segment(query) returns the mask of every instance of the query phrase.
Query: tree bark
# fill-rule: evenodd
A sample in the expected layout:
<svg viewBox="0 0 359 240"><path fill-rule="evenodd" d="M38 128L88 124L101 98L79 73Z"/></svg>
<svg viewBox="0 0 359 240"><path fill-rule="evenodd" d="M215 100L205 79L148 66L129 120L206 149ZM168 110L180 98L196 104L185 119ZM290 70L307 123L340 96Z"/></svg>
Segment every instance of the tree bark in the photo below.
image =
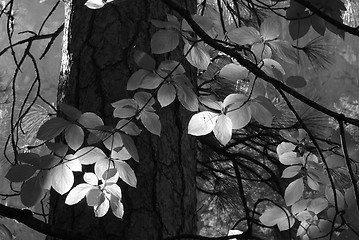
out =
<svg viewBox="0 0 359 240"><path fill-rule="evenodd" d="M98 239L129 239L133 240L160 239L184 233L194 233L196 221L196 194L195 189L196 147L196 140L187 135L187 126L191 115L176 102L170 106L158 111L162 125L161 137L149 134L145 129L135 141L140 155L140 162L136 163L131 160L130 165L134 168L138 181L136 190L119 182L123 192L123 201L125 213L123 219L116 219L110 210L104 218L95 218L93 208L87 206L85 200L74 206L68 206L64 204L64 196L52 193L50 201L50 222L68 229L83 231ZM131 74L137 69L132 59L134 47L149 52L151 34L156 30L151 26L150 19L157 19L165 20L166 14L171 12L160 0L141 0L115 1L98 10L91 10L84 6L85 1L78 0L67 4L66 15L67 19L64 50L62 69L59 85L58 102L71 104L84 112L94 112L103 118L106 124L115 124L116 120L112 117L113 109L110 104L120 99L131 97L133 93L126 91L126 84ZM196 0L187 0L187 6L194 10L196 6ZM171 59L178 58L181 52L166 55Z"/></svg>

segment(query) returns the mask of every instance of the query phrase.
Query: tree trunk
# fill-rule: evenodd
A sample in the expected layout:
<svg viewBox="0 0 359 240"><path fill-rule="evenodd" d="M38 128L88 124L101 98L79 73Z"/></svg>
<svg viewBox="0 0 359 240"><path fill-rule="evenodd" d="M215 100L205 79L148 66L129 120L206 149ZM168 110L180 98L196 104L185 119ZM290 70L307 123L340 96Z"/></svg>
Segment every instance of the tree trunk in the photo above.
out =
<svg viewBox="0 0 359 240"><path fill-rule="evenodd" d="M68 206L64 204L64 196L52 193L50 203L50 222L67 228L86 232L97 239L128 239L132 240L161 239L183 233L194 233L196 221L195 208L196 204L195 181L196 153L196 140L188 136L187 129L190 114L177 103L158 111L162 125L161 137L150 134L144 129L141 134L135 141L140 155L140 162L136 163L131 160L130 165L134 168L138 180L137 189L121 184L125 214L123 219L116 219L110 210L104 218L95 218L93 208L87 206L85 200L74 206ZM126 91L127 80L136 69L132 56L134 46L149 53L151 35L155 31L150 22L151 18L165 20L166 16L170 11L160 0L141 0L115 1L98 10L91 10L84 6L84 1L79 0L67 4L66 11L67 21L63 62L59 86L58 103L66 102L78 108L83 112L94 112L103 118L106 124L115 124L116 120L112 117L113 109L110 104L120 99L131 97L133 93ZM188 0L186 4L195 9L196 0ZM177 54L177 61L180 52L168 55L172 60Z"/></svg>

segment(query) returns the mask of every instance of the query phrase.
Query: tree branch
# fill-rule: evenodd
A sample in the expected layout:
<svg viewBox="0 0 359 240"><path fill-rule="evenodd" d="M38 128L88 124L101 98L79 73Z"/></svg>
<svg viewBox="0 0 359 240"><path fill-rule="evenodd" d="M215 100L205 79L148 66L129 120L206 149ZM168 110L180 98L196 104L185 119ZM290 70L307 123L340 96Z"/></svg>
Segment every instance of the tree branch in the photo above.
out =
<svg viewBox="0 0 359 240"><path fill-rule="evenodd" d="M336 119L336 120L341 119L345 122L352 124L359 127L359 120L347 117L342 118L343 116L313 101L286 85L280 81L274 78L269 76L260 69L257 65L250 61L246 59L238 52L234 49L225 46L219 43L208 35L192 18L190 13L186 10L181 7L171 0L161 0L164 2L170 7L178 12L188 23L192 28L197 35L206 43L210 46L234 58L243 66L258 77L272 84L274 87L279 88L301 101L306 104L323 113Z"/></svg>

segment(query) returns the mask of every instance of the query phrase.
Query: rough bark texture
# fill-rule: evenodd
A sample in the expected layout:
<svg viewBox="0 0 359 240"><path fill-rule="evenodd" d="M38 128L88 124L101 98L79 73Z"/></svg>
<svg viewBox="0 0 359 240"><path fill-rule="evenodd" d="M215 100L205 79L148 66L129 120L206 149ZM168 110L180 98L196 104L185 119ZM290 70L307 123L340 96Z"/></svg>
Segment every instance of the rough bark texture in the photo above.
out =
<svg viewBox="0 0 359 240"><path fill-rule="evenodd" d="M73 206L65 206L64 197L52 194L50 204L50 219L52 223L71 229L84 231L99 239L128 239L132 240L161 239L183 233L193 233L195 229L195 206L196 201L195 184L196 149L195 140L187 135L187 126L190 114L177 103L158 111L162 125L161 138L150 134L145 129L135 141L140 155L140 163L137 164L131 160L130 164L135 170L138 180L138 187L134 189L121 183L125 215L123 219L116 219L110 211L104 218L94 218L93 208L86 206L84 199L80 204ZM112 117L113 109L109 104L120 99L130 97L134 94L126 91L126 83L131 74L136 68L131 57L135 46L149 53L150 38L155 30L150 24L149 19L160 19L165 20L166 14L170 12L160 0L138 0L118 1L114 4L109 4L99 10L90 10L84 6L84 1L76 0L71 8L71 15L69 27L70 33L68 49L69 65L64 64L59 86L59 102L65 102L76 106L83 112L92 111L105 119L105 124L113 124L117 121ZM196 0L187 0L187 4L195 9ZM170 54L168 58L174 59L175 54Z"/></svg>

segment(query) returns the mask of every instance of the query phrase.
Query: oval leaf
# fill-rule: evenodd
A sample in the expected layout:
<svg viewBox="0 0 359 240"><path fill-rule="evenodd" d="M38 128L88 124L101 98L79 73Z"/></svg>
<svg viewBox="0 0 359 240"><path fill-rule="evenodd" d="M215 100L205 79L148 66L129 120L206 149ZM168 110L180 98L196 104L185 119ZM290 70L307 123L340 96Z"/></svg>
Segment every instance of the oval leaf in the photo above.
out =
<svg viewBox="0 0 359 240"><path fill-rule="evenodd" d="M67 143L70 148L76 151L83 143L84 139L84 133L82 129L82 128L75 124L73 124L65 129L65 138Z"/></svg>
<svg viewBox="0 0 359 240"><path fill-rule="evenodd" d="M12 166L8 172L5 177L10 181L13 182L23 182L30 178L35 172L36 172L37 168L31 165L23 164L25 165L16 165Z"/></svg>
<svg viewBox="0 0 359 240"><path fill-rule="evenodd" d="M304 188L303 178L299 178L288 185L287 189L286 187L284 198L287 206L291 206L301 198L303 194Z"/></svg>
<svg viewBox="0 0 359 240"><path fill-rule="evenodd" d="M176 91L175 87L171 84L167 82L160 87L160 88L157 94L157 98L161 106L162 107L163 107L167 106L173 102L176 96Z"/></svg>
<svg viewBox="0 0 359 240"><path fill-rule="evenodd" d="M192 116L192 117L189 122L188 127L188 134L190 134L194 136L201 136L206 135L213 131L215 125L218 117L218 114L211 112L207 111L203 111Z"/></svg>
<svg viewBox="0 0 359 240"><path fill-rule="evenodd" d="M41 140L46 141L54 138L60 134L65 128L71 124L71 123L59 117L55 117L45 122L39 129L36 137Z"/></svg>
<svg viewBox="0 0 359 240"><path fill-rule="evenodd" d="M173 30L165 30L161 29L154 34L151 39L151 47L152 53L157 54L161 54L169 52L173 50L178 46L179 42L179 33Z"/></svg>
<svg viewBox="0 0 359 240"><path fill-rule="evenodd" d="M307 82L303 77L299 76L292 76L288 77L285 81L286 84L291 87L296 88L302 88L306 86L307 84Z"/></svg>

